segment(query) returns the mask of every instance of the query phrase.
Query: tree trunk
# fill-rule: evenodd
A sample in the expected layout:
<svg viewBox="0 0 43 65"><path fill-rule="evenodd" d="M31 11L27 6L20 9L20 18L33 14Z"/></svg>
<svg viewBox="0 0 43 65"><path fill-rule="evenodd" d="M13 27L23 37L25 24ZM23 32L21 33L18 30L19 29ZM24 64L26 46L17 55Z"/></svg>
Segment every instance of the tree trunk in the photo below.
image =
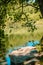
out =
<svg viewBox="0 0 43 65"><path fill-rule="evenodd" d="M42 16L43 18L43 0L38 0L39 5Z"/></svg>

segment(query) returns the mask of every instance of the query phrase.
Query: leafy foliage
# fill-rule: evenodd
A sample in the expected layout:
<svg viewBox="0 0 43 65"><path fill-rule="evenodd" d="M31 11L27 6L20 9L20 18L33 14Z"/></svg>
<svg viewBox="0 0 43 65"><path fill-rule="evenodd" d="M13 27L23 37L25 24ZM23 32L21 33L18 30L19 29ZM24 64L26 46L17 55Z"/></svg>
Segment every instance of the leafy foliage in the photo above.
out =
<svg viewBox="0 0 43 65"><path fill-rule="evenodd" d="M0 54L2 54L6 51L5 44L5 34L4 34L5 22L6 11L6 7L3 1L1 0L0 3L1 3L0 6L0 50L2 53Z"/></svg>
<svg viewBox="0 0 43 65"><path fill-rule="evenodd" d="M28 31L30 32L31 30L33 33L34 29L38 30L37 29L35 25L36 22L31 20L29 20L29 21L22 25L22 26L27 27L28 27Z"/></svg>
<svg viewBox="0 0 43 65"><path fill-rule="evenodd" d="M5 18L8 18L6 16L8 14L9 16L12 16L12 13L14 18L14 23L20 21L20 20L24 20L23 18L20 17L24 14L25 15L25 18L27 22L21 26L24 26L29 28L29 31L34 31L34 29L36 29L35 25L34 25L36 23L33 20L28 20L28 16L25 14L25 12L24 12L23 7L24 7L24 2L26 2L27 3L29 0L18 0L18 1L17 0L0 0L0 47L1 49L0 49L2 51L2 54L3 52L6 52L6 43L5 42L7 40L8 41L8 37L7 36L6 37L4 33L5 26L7 26L5 25ZM18 9L20 9L18 12L15 12L15 8L17 8L18 7ZM12 21L12 18L10 17ZM17 7L15 5L17 5ZM19 8L18 6L20 6ZM22 6L21 6L22 3ZM33 3L32 4L33 5ZM20 11L20 10L22 10ZM11 12L11 11L13 11ZM26 5L26 4L25 5ZM10 6L9 5L10 5ZM10 12L9 11L10 11ZM31 13L32 14L32 13ZM7 43L8 43L8 42Z"/></svg>

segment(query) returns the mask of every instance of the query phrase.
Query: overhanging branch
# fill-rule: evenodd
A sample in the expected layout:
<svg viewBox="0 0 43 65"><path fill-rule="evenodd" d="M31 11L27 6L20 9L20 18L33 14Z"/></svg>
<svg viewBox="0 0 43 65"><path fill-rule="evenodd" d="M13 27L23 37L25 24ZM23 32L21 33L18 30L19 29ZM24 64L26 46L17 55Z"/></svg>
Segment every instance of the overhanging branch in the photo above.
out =
<svg viewBox="0 0 43 65"><path fill-rule="evenodd" d="M31 4L26 4L25 6L24 4L23 7L31 6L37 9L39 9L39 7L37 7ZM22 6L20 6L19 7L14 10L16 10L22 7Z"/></svg>

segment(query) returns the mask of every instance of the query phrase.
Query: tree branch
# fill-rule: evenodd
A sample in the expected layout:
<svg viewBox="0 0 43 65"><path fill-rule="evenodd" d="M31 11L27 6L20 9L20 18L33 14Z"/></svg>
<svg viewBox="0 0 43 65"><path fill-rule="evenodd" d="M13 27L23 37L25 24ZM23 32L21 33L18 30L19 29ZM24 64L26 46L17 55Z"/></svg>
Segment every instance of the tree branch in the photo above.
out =
<svg viewBox="0 0 43 65"><path fill-rule="evenodd" d="M39 9L39 7L37 7L31 4L25 4L27 5L23 5L23 7L31 6L37 9ZM15 9L16 10L22 7L22 6L19 7Z"/></svg>

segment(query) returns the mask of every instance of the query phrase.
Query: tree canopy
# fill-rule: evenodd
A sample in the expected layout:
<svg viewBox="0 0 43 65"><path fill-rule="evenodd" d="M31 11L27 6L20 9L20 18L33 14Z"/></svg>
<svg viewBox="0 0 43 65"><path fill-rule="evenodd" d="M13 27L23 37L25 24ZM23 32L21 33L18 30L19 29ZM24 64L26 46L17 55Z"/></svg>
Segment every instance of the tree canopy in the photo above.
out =
<svg viewBox="0 0 43 65"><path fill-rule="evenodd" d="M36 8L37 12L40 8L40 11L42 15L43 18L43 0L0 0L0 47L2 51L6 49L5 44L6 46L5 41L5 37L4 30L6 26L5 24L7 16L8 13L10 19L12 20L12 17L11 17L13 14L14 22L14 23L21 20L25 21L26 19L26 23L21 26L29 27L30 28L29 31L34 31L34 29L37 29L34 24L35 24L35 21L30 19L29 21L27 14L26 16L26 11L25 13L23 9L25 8L23 7L31 6L35 8ZM23 16L21 15L25 15L25 19L21 17ZM12 10L12 14L11 12ZM19 9L19 10L18 11L18 9ZM16 12L16 10L17 10L17 11Z"/></svg>

